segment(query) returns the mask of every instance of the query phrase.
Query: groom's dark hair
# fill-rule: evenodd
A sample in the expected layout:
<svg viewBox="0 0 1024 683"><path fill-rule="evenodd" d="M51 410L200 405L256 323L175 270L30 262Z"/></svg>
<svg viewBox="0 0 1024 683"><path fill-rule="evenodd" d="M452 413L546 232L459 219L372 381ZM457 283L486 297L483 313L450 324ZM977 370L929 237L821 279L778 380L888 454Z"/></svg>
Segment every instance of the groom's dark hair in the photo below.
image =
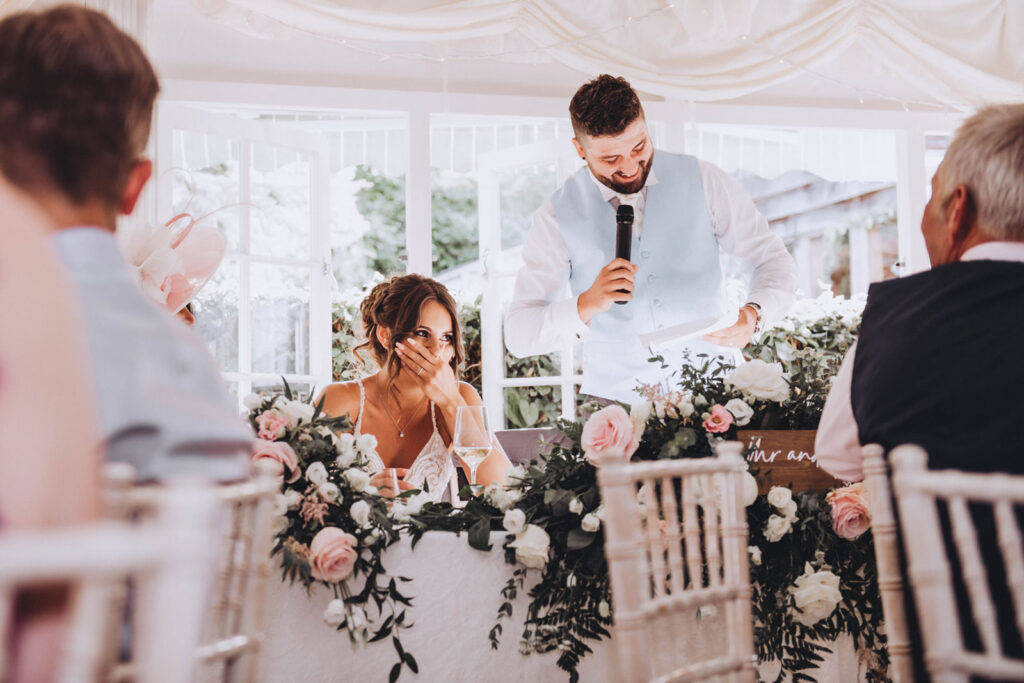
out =
<svg viewBox="0 0 1024 683"><path fill-rule="evenodd" d="M159 85L153 69L139 45L102 13L70 5L63 5L44 11L15 13L0 21L0 171L11 183L29 192L57 191L76 205L99 199L109 206L117 206L132 168L145 149Z"/></svg>
<svg viewBox="0 0 1024 683"><path fill-rule="evenodd" d="M593 137L616 135L622 132L639 117L643 117L644 113L638 95L624 78L602 74L579 88L571 100L569 109L574 135L578 138L582 135Z"/></svg>

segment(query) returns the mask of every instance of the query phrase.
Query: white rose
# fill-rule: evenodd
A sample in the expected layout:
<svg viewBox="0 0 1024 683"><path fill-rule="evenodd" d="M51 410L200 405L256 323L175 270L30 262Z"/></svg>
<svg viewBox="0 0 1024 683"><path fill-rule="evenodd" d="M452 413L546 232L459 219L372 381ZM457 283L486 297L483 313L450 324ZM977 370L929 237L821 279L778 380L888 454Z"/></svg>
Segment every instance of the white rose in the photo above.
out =
<svg viewBox="0 0 1024 683"><path fill-rule="evenodd" d="M524 529L509 546L515 549L515 557L520 563L529 568L542 569L547 565L550 539L546 531L542 528L533 524L528 524Z"/></svg>
<svg viewBox="0 0 1024 683"><path fill-rule="evenodd" d="M367 546L372 546L381 540L382 536L381 532L375 528L365 537L364 541Z"/></svg>
<svg viewBox="0 0 1024 683"><path fill-rule="evenodd" d="M767 363L759 359L755 359L740 365L727 376L725 381L727 386L734 387L747 396L760 400L783 402L789 399L789 386L785 379L784 371L780 363Z"/></svg>
<svg viewBox="0 0 1024 683"><path fill-rule="evenodd" d="M762 552L760 548L756 546L748 546L747 550L750 556L751 563L757 566L761 565L762 561Z"/></svg>
<svg viewBox="0 0 1024 683"><path fill-rule="evenodd" d="M583 509L583 504L577 497L573 497L568 506L569 512L573 514L578 514L582 513Z"/></svg>
<svg viewBox="0 0 1024 683"><path fill-rule="evenodd" d="M525 528L526 520L525 513L520 509L517 508L506 511L503 520L503 526L506 531L513 534L519 534Z"/></svg>
<svg viewBox="0 0 1024 683"><path fill-rule="evenodd" d="M790 501L779 509L781 514L792 522L797 519L797 503L792 500Z"/></svg>
<svg viewBox="0 0 1024 683"><path fill-rule="evenodd" d="M649 401L635 404L630 409L630 418L632 422L634 438L639 442L642 438L647 422L650 417L652 409L652 405Z"/></svg>
<svg viewBox="0 0 1024 683"><path fill-rule="evenodd" d="M692 404L695 408L699 408L704 407L708 405L708 400L702 395L699 394L692 398Z"/></svg>
<svg viewBox="0 0 1024 683"><path fill-rule="evenodd" d="M485 489L484 498L501 511L505 511L512 507L521 497L521 493L517 490L513 490L507 489L497 482L494 482Z"/></svg>
<svg viewBox="0 0 1024 683"><path fill-rule="evenodd" d="M600 527L601 522L597 515L593 513L589 513L583 517L581 521L581 529L586 532L596 532Z"/></svg>
<svg viewBox="0 0 1024 683"><path fill-rule="evenodd" d="M422 508L425 503L430 502L430 495L422 492L405 499L405 504L409 515L415 515L420 513Z"/></svg>
<svg viewBox="0 0 1024 683"><path fill-rule="evenodd" d="M353 606L351 612L351 616L349 622L349 627L354 631L358 631L365 628L368 623L365 613L361 607Z"/></svg>
<svg viewBox="0 0 1024 683"><path fill-rule="evenodd" d="M335 445L337 437L333 431L328 427L322 425L316 428L316 433L333 445Z"/></svg>
<svg viewBox="0 0 1024 683"><path fill-rule="evenodd" d="M313 406L297 401L285 399L278 399L275 403L275 407L288 419L290 427L295 427L300 421L311 422L314 411Z"/></svg>
<svg viewBox="0 0 1024 683"><path fill-rule="evenodd" d="M839 590L839 577L830 571L824 570L815 572L811 565L807 562L804 574L796 579L791 589L795 609L791 610L794 619L807 626L813 626L833 613L842 596Z"/></svg>
<svg viewBox="0 0 1024 683"><path fill-rule="evenodd" d="M652 402L652 408L655 415L660 419L664 419L666 415L666 401L663 399L657 399Z"/></svg>
<svg viewBox="0 0 1024 683"><path fill-rule="evenodd" d="M351 505L349 513L354 522L359 526L364 528L369 525L369 518L371 509L368 503L363 500L359 500Z"/></svg>
<svg viewBox="0 0 1024 683"><path fill-rule="evenodd" d="M328 479L328 474L326 469L322 462L315 462L306 469L306 479L315 486L319 487L326 483Z"/></svg>
<svg viewBox="0 0 1024 683"><path fill-rule="evenodd" d="M288 518L284 516L273 516L271 523L271 529L273 536L279 534L289 528L290 522Z"/></svg>
<svg viewBox="0 0 1024 683"><path fill-rule="evenodd" d="M505 482L505 486L518 486L527 478L527 470L525 466L521 465L517 465L512 468L506 473Z"/></svg>
<svg viewBox="0 0 1024 683"><path fill-rule="evenodd" d="M370 475L366 472L362 470L354 468L350 468L343 472L343 476L353 490L357 492L364 491L368 486L370 479Z"/></svg>
<svg viewBox="0 0 1024 683"><path fill-rule="evenodd" d="M346 620L346 611L344 602L340 599L334 599L329 602L323 614L323 620L328 626L337 627Z"/></svg>
<svg viewBox="0 0 1024 683"><path fill-rule="evenodd" d="M791 531L792 525L791 519L777 515L771 515L766 524L764 531L764 535L767 541L774 543L778 541Z"/></svg>
<svg viewBox="0 0 1024 683"><path fill-rule="evenodd" d="M295 509L302 503L303 497L301 493L292 489L290 489L283 494L288 508L289 510Z"/></svg>
<svg viewBox="0 0 1024 683"><path fill-rule="evenodd" d="M376 449L378 444L376 437L372 434L361 434L358 438L355 443L357 449L364 457L368 457L372 454L376 453Z"/></svg>
<svg viewBox="0 0 1024 683"><path fill-rule="evenodd" d="M683 395L677 403L676 408L681 418L688 418L695 412L695 408L690 396L688 395Z"/></svg>
<svg viewBox="0 0 1024 683"><path fill-rule="evenodd" d="M273 513L276 516L282 516L286 514L289 509L287 496L278 493L275 498Z"/></svg>
<svg viewBox="0 0 1024 683"><path fill-rule="evenodd" d="M598 613L602 618L606 618L610 616L611 612L610 608L610 604L605 600L600 600L598 607Z"/></svg>
<svg viewBox="0 0 1024 683"><path fill-rule="evenodd" d="M259 394L251 393L244 397L242 401L243 405L247 410L252 411L260 407L263 399Z"/></svg>
<svg viewBox="0 0 1024 683"><path fill-rule="evenodd" d="M744 471L742 476L741 495L745 507L748 507L756 501L758 494L758 486L755 477L748 471Z"/></svg>
<svg viewBox="0 0 1024 683"><path fill-rule="evenodd" d="M392 506L389 515L395 522L407 522L411 520L411 515L404 500L398 500L392 504Z"/></svg>
<svg viewBox="0 0 1024 683"><path fill-rule="evenodd" d="M339 504L341 503L341 495L339 487L335 484L330 482L326 482L319 486L318 489L319 494L326 500L332 501Z"/></svg>
<svg viewBox="0 0 1024 683"><path fill-rule="evenodd" d="M724 406L728 412L732 414L734 422L737 426L744 426L748 424L753 416L754 412L752 408L744 400L735 398L728 401Z"/></svg>
<svg viewBox="0 0 1024 683"><path fill-rule="evenodd" d="M792 492L788 487L773 486L769 491L767 498L768 502L773 506L777 508L782 508L792 501Z"/></svg>
<svg viewBox="0 0 1024 683"><path fill-rule="evenodd" d="M342 433L336 436L335 446L338 455L335 461L339 468L343 469L348 467L355 461L357 454L355 447L355 437L349 433Z"/></svg>

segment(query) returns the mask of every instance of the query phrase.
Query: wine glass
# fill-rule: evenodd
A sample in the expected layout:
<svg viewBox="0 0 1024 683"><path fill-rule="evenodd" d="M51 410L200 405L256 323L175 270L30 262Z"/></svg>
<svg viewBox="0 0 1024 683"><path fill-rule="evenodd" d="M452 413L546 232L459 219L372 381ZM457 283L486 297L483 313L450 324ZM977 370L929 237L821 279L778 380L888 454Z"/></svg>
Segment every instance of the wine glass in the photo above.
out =
<svg viewBox="0 0 1024 683"><path fill-rule="evenodd" d="M492 446L493 439L485 406L460 406L457 410L453 442L453 449L456 454L470 470L470 484L475 486L477 469L490 453Z"/></svg>

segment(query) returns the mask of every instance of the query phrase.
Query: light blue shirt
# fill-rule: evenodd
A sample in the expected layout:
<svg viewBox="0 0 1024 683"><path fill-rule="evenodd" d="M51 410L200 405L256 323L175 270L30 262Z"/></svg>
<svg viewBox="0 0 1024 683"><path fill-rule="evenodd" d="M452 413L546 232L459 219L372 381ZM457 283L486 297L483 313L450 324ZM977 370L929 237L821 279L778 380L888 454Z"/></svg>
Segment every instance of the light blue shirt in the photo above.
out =
<svg viewBox="0 0 1024 683"><path fill-rule="evenodd" d="M196 475L221 481L244 478L248 473L252 432L234 407L202 338L146 297L109 231L92 227L76 227L55 232L53 241L81 303L98 402L101 433L107 442L108 459L133 465L140 480L161 479L183 475Z"/></svg>

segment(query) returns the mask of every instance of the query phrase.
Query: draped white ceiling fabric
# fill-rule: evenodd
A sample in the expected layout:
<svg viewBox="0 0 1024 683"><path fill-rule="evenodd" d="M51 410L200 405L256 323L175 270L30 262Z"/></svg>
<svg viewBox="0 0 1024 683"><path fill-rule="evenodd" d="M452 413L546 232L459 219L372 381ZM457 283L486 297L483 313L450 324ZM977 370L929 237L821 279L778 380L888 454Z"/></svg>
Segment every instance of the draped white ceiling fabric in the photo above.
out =
<svg viewBox="0 0 1024 683"><path fill-rule="evenodd" d="M660 0L302 0L190 0L197 11L247 33L270 39L307 34L346 44L348 48L379 55L383 59L406 58L447 61L488 59L525 62L554 60L588 75L605 72L626 76L638 89L672 99L703 101L731 99L755 93L800 75L812 74L865 91L911 89L933 105L969 109L986 102L1024 101L1024 3L1017 0ZM866 82L861 71L873 74Z"/></svg>

